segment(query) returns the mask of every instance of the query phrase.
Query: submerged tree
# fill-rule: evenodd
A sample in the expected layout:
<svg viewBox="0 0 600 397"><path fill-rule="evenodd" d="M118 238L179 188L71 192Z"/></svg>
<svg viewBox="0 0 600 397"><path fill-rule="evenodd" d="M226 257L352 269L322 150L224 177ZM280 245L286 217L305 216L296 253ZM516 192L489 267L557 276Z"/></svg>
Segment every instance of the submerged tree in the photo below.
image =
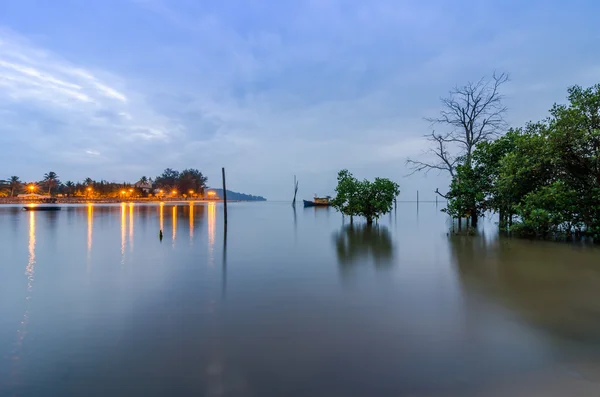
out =
<svg viewBox="0 0 600 397"><path fill-rule="evenodd" d="M399 193L399 184L384 178L377 178L372 182L367 180L359 181L347 170L343 170L338 173L338 184L336 188L337 195L331 202L332 206L345 215L352 216L362 216L366 218L368 224L372 224L374 219L378 219L382 215L391 211L393 207L393 202Z"/></svg>
<svg viewBox="0 0 600 397"><path fill-rule="evenodd" d="M448 172L453 179L457 177L457 167L461 166L471 169L473 152L478 144L489 141L498 136L506 125L504 118L507 108L502 104L503 97L500 92L500 87L508 81L508 73L494 74L491 79L482 79L475 83L468 82L464 87L457 87L450 91L449 97L442 99L443 108L438 117L425 119L433 125L442 126L443 132L432 131L426 138L433 145L427 152L436 160L428 162L408 159L407 163L412 167L413 173L423 171L427 172L434 170ZM475 202L471 200L463 204L469 208L465 211L471 214L473 226L477 226L478 214ZM448 195L435 191L443 197L449 199Z"/></svg>

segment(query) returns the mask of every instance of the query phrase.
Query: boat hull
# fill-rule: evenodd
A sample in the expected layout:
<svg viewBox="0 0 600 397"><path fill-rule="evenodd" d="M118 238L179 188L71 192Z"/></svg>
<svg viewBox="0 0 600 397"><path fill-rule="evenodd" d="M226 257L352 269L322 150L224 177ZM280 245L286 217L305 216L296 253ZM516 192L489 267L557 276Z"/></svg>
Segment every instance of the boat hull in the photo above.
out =
<svg viewBox="0 0 600 397"><path fill-rule="evenodd" d="M61 207L55 206L33 206L29 207L23 207L23 210L26 211L56 211L61 210Z"/></svg>
<svg viewBox="0 0 600 397"><path fill-rule="evenodd" d="M328 207L331 205L328 203L318 203L311 201L303 200L304 204L304 207Z"/></svg>

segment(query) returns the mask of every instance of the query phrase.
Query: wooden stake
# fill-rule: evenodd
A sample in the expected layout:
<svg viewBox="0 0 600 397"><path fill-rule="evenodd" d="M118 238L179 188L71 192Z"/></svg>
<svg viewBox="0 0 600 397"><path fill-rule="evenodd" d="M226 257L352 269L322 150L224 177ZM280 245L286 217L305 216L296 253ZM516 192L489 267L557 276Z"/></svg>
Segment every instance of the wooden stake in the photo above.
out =
<svg viewBox="0 0 600 397"><path fill-rule="evenodd" d="M223 166L222 171L223 191L224 212L224 222L226 226L227 224L227 208L226 189L226 184L225 169Z"/></svg>
<svg viewBox="0 0 600 397"><path fill-rule="evenodd" d="M294 175L294 191L293 206L295 206L296 202L296 197L298 189L298 183L296 179L296 175Z"/></svg>

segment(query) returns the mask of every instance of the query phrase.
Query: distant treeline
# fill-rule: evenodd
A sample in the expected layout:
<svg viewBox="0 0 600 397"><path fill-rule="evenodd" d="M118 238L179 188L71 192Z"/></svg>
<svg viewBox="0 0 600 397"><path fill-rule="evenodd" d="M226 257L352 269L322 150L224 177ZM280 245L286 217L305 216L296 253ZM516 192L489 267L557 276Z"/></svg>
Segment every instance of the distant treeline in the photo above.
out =
<svg viewBox="0 0 600 397"><path fill-rule="evenodd" d="M222 197L222 189L209 189L206 184L207 178L199 170L190 168L182 171L166 168L162 174L152 178L143 176L135 182L111 182L104 180L95 180L90 177L78 182L68 181L62 182L56 172L51 171L45 174L42 180L36 181L23 181L17 176L11 176L4 180L0 180L0 197L15 197L22 194L58 195L62 197L81 197L98 199L105 198L131 198L172 197L200 198L209 197L213 199ZM228 199L233 200L264 201L262 197L227 191Z"/></svg>
<svg viewBox="0 0 600 397"><path fill-rule="evenodd" d="M227 191L227 200L244 201L266 201L266 198L265 198L261 196L257 196L246 194L235 192L228 190ZM221 189L210 189L212 190L216 192L216 193L219 197L223 197L223 190Z"/></svg>

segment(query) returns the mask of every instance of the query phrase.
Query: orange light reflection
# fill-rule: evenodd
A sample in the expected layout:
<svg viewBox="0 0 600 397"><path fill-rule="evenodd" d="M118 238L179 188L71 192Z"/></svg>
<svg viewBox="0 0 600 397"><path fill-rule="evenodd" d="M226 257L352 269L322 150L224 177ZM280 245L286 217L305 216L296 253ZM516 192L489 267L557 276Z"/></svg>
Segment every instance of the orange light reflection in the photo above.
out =
<svg viewBox="0 0 600 397"><path fill-rule="evenodd" d="M130 252L134 251L133 250L133 244L134 228L134 224L133 220L134 216L134 203L130 203L129 206L129 240Z"/></svg>
<svg viewBox="0 0 600 397"><path fill-rule="evenodd" d="M172 235L173 245L174 243L176 238L177 224L177 207L175 204L172 209Z"/></svg>
<svg viewBox="0 0 600 397"><path fill-rule="evenodd" d="M190 243L193 239L194 229L194 218L195 208L193 204L194 203L190 203L189 208L189 227Z"/></svg>
<svg viewBox="0 0 600 397"><path fill-rule="evenodd" d="M214 202L210 202L208 205L208 242L209 250L211 255L214 248L215 238L216 211L216 207Z"/></svg>
<svg viewBox="0 0 600 397"><path fill-rule="evenodd" d="M124 265L124 259L126 240L126 204L122 202L121 207L121 264Z"/></svg>

